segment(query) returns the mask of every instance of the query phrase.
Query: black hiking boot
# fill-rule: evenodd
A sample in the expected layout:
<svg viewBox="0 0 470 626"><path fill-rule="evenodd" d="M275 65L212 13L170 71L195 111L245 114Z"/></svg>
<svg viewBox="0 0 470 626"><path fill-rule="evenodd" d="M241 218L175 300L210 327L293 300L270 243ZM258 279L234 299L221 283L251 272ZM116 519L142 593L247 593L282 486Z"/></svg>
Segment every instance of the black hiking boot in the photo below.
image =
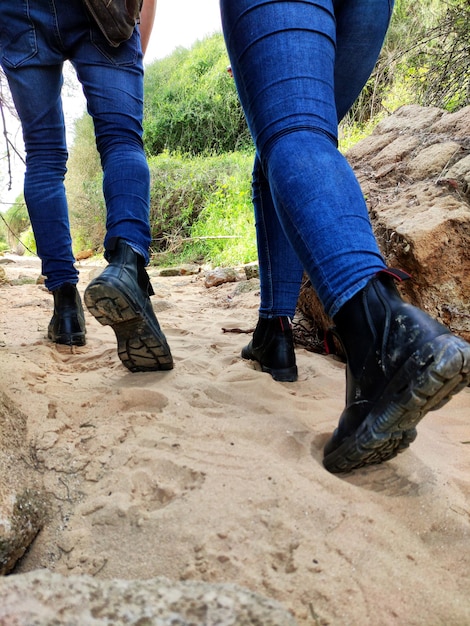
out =
<svg viewBox="0 0 470 626"><path fill-rule="evenodd" d="M163 370L173 369L173 361L169 346L156 318L150 299L154 292L144 265L144 259L122 240L118 239L115 248L106 252L109 264L97 278L91 281L85 291L84 297L86 305L90 312L101 324L111 326L115 333L118 344L118 355L124 365L132 372Z"/></svg>
<svg viewBox="0 0 470 626"><path fill-rule="evenodd" d="M86 334L84 314L80 297L76 285L69 283L65 283L52 292L54 300L54 312L48 327L48 338L55 343L60 344L82 346L86 343L85 332Z"/></svg>
<svg viewBox="0 0 470 626"><path fill-rule="evenodd" d="M268 319L260 317L251 342L241 350L242 358L257 361L261 366L262 371L270 374L275 381L286 382L293 382L297 380L297 369L291 320L286 316L281 316Z"/></svg>
<svg viewBox="0 0 470 626"><path fill-rule="evenodd" d="M339 420L339 425L325 446L323 465L332 473L347 472L365 465L379 463L391 459L408 447L417 435L416 426L429 410L440 408L454 395L470 383L470 345L419 309L402 301L393 281L404 277L395 270L379 272L363 289L344 305L334 319L338 336L341 340L347 357L346 389L346 406Z"/></svg>

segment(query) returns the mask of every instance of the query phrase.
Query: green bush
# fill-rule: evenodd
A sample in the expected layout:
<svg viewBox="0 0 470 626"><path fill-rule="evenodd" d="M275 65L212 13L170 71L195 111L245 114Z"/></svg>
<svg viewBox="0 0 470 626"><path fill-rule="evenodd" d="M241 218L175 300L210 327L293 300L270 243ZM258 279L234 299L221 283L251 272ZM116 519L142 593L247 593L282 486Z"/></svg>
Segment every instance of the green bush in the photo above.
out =
<svg viewBox="0 0 470 626"><path fill-rule="evenodd" d="M449 0L441 4L441 11L436 23L427 31L419 42L416 56L420 62L414 63L418 68L416 85L419 102L427 106L438 106L452 112L470 104L470 57L469 52L470 18L470 4L468 0Z"/></svg>
<svg viewBox="0 0 470 626"><path fill-rule="evenodd" d="M221 153L250 148L252 143L238 98L233 80L227 72L228 59L222 34L217 34L196 43L190 50L180 49L167 58L155 62L146 69L145 88L144 140L147 153L152 156L166 151L193 155Z"/></svg>
<svg viewBox="0 0 470 626"><path fill-rule="evenodd" d="M37 254L36 243L35 239L34 234L31 227L23 232L20 239L25 248L24 253L26 256L33 255L33 256Z"/></svg>
<svg viewBox="0 0 470 626"><path fill-rule="evenodd" d="M6 249L16 249L22 238L23 233L30 228L30 221L26 205L22 194L20 194L13 205L3 214L2 227L2 237L7 244Z"/></svg>
<svg viewBox="0 0 470 626"><path fill-rule="evenodd" d="M194 224L191 230L192 241L185 246L184 255L198 257L210 262L214 266L237 265L257 260L257 255L254 218L251 197L251 185L248 177L232 176L216 190Z"/></svg>
<svg viewBox="0 0 470 626"><path fill-rule="evenodd" d="M224 265L233 261L240 263L256 259L254 240L253 211L251 201L251 174L253 153L227 153L219 156L205 157L176 156L165 153L149 159L152 184L150 217L152 233L152 251L157 252L172 252L173 262L202 260ZM220 239L202 239L205 237L220 237ZM237 238L227 240L228 236Z"/></svg>
<svg viewBox="0 0 470 626"><path fill-rule="evenodd" d="M70 221L75 251L86 249L101 250L105 233L106 211L102 189L102 173L99 156L96 146L92 118L86 113L75 123L75 138L68 165L68 171L65 182L69 207Z"/></svg>

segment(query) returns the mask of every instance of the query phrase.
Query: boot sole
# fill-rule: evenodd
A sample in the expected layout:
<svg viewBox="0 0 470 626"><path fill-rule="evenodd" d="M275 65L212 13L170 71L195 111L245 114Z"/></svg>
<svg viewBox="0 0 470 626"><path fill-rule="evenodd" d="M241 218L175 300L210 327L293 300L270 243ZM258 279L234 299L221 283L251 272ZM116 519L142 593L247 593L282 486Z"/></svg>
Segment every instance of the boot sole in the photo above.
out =
<svg viewBox="0 0 470 626"><path fill-rule="evenodd" d="M407 448L417 436L416 427L428 411L437 409L443 406L457 393L470 384L470 345L458 337L446 333L423 346L408 359L385 390L378 403L362 423L355 433L343 441L341 445L323 459L324 468L333 473L349 472L369 464L378 464L393 458Z"/></svg>
<svg viewBox="0 0 470 626"><path fill-rule="evenodd" d="M69 334L55 336L49 332L48 337L52 342L62 345L77 346L82 346L86 345L86 338L84 333Z"/></svg>
<svg viewBox="0 0 470 626"><path fill-rule="evenodd" d="M261 368L263 372L270 374L275 381L282 382L296 382L298 377L297 366L292 367L283 369L275 369L264 366L261 363Z"/></svg>
<svg viewBox="0 0 470 626"><path fill-rule="evenodd" d="M152 322L145 313L127 298L124 292L110 282L97 279L88 286L84 295L85 304L90 312L100 324L111 326L116 336L118 345L118 355L124 366L132 372L138 372L164 370L171 370L173 366L173 361L170 349L163 333Z"/></svg>

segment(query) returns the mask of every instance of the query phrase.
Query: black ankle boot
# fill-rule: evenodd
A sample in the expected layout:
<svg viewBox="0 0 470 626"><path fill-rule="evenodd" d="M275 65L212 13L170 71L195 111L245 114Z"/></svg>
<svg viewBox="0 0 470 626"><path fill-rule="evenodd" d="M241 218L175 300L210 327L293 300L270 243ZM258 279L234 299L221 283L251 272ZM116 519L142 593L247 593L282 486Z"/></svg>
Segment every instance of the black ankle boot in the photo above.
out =
<svg viewBox="0 0 470 626"><path fill-rule="evenodd" d="M416 437L416 426L429 410L441 407L456 393L468 385L470 378L470 345L419 309L403 301L394 284L394 278L402 278L393 270L378 274L342 308L334 319L338 336L341 340L347 357L347 375L346 406L339 420L339 425L325 446L323 463L327 470L334 472L346 472L365 465L386 461L405 449Z"/></svg>
<svg viewBox="0 0 470 626"><path fill-rule="evenodd" d="M120 238L113 249L107 252L108 265L100 275L90 283L85 291L85 302L91 314L103 325L110 325L114 330L118 343L118 355L124 365L132 372L143 371L168 370L173 368L173 361L169 346L156 318L150 299L154 292L144 265L144 259Z"/></svg>
<svg viewBox="0 0 470 626"><path fill-rule="evenodd" d="M54 312L48 327L48 338L54 342L60 344L83 346L86 342L85 335L85 322L82 304L76 285L68 283L65 283L57 289L53 291L54 305Z"/></svg>
<svg viewBox="0 0 470 626"><path fill-rule="evenodd" d="M253 360L260 363L262 371L270 374L274 380L284 382L293 382L297 380L297 369L291 320L285 316L280 316L269 319L260 317L254 333L253 338L248 345L244 347L241 354L242 358Z"/></svg>

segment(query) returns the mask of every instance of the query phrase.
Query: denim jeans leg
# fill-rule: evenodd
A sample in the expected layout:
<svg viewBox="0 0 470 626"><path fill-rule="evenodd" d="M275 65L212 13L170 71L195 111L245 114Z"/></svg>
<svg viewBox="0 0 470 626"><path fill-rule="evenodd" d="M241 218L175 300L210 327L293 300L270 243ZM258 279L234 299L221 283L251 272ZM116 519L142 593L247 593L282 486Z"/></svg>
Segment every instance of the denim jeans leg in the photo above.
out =
<svg viewBox="0 0 470 626"><path fill-rule="evenodd" d="M76 284L78 280L78 272L74 265L67 203L64 185L64 179L66 171L67 151L65 139L65 129L60 94L62 83L62 65L46 67L36 67L22 66L12 71L6 70L13 99L22 124L26 155L26 168L24 182L24 196L36 242L37 251L42 263L42 272L45 277L45 285L52 291L65 282ZM33 92L35 97L31 98Z"/></svg>
<svg viewBox="0 0 470 626"><path fill-rule="evenodd" d="M268 179L278 217L290 242L310 276L327 312L332 315L366 283L372 275L385 266L374 238L361 190L351 169L336 147L337 119L334 84L336 43L336 22L332 3L328 0L297 2L266 3L261 0L241 0L237 3L221 0L223 28L238 90L264 171Z"/></svg>
<svg viewBox="0 0 470 626"><path fill-rule="evenodd" d="M393 0L356 0L352 2L345 0L338 0L334 3L336 22L335 93L335 100L339 122L348 112L360 94L370 76L379 57L391 18L393 7Z"/></svg>
<svg viewBox="0 0 470 626"><path fill-rule="evenodd" d="M103 170L103 189L107 211L105 250L112 249L115 238L122 238L148 261L148 252L151 241L149 219L150 187L150 174L142 142L143 94L143 67L139 33L137 29L130 40L122 44L116 51L96 36L90 41L85 40L71 58L87 100L88 110L93 119L97 144Z"/></svg>
<svg viewBox="0 0 470 626"><path fill-rule="evenodd" d="M62 55L55 53L48 54L48 45L44 45L43 31L37 28L39 23L50 18L50 8L48 3L38 3L32 8L27 0L10 3L0 3L0 61L7 77L12 95L22 126L26 155L26 167L24 183L24 195L35 237L38 255L42 262L42 273L46 276L45 284L52 291L65 282L74 283L78 282L78 272L74 266L64 181L67 157L65 130L60 93L62 85Z"/></svg>
<svg viewBox="0 0 470 626"><path fill-rule="evenodd" d="M346 115L364 87L378 58L388 27L392 11L391 0L358 0L354 3L339 0L334 5L336 21L335 96L338 122ZM260 288L261 294L260 317L273 317L277 315L287 315L293 318L300 289L303 271L302 265L287 239L276 214L268 183L261 170L259 159L256 157L253 178L253 201L255 213L260 271Z"/></svg>
<svg viewBox="0 0 470 626"><path fill-rule="evenodd" d="M253 196L259 265L260 283L260 304L259 311L260 317L270 318L280 316L294 317L303 274L303 267L285 234L276 214L268 181L264 175L258 158L256 158L253 173Z"/></svg>

